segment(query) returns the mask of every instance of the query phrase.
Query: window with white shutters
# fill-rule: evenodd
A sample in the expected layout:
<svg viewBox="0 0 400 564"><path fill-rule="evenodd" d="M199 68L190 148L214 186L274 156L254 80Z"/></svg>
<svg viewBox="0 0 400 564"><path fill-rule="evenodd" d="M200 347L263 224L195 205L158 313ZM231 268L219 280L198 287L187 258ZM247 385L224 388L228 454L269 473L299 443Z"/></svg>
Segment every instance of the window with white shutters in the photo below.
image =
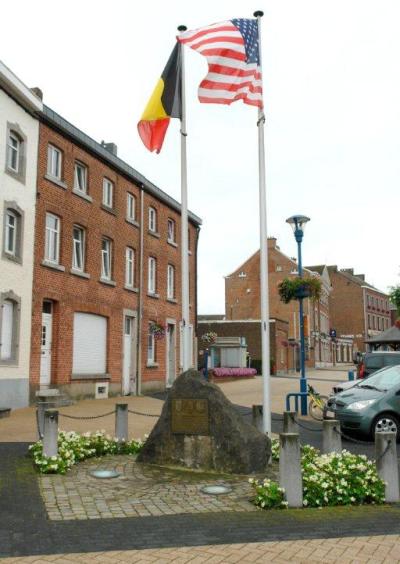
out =
<svg viewBox="0 0 400 564"><path fill-rule="evenodd" d="M131 247L126 247L125 266L125 285L128 287L133 288L134 284L134 270L135 266L134 261L134 251Z"/></svg>
<svg viewBox="0 0 400 564"><path fill-rule="evenodd" d="M170 299L174 299L175 297L175 270L174 266L169 264L167 268L167 298Z"/></svg>
<svg viewBox="0 0 400 564"><path fill-rule="evenodd" d="M10 360L12 357L12 346L14 307L14 303L9 300L4 300L2 307L2 313L1 336L0 359L4 361L5 360Z"/></svg>
<svg viewBox="0 0 400 564"><path fill-rule="evenodd" d="M60 233L60 219L56 216L47 212L46 217L46 224L45 247L45 260L52 263L59 264L59 255Z"/></svg>
<svg viewBox="0 0 400 564"><path fill-rule="evenodd" d="M148 262L148 291L151 295L156 293L156 259L153 257L149 257Z"/></svg>
<svg viewBox="0 0 400 564"><path fill-rule="evenodd" d="M98 315L86 313L76 312L74 316L73 341L73 375L100 375L106 373L107 361L107 318Z"/></svg>

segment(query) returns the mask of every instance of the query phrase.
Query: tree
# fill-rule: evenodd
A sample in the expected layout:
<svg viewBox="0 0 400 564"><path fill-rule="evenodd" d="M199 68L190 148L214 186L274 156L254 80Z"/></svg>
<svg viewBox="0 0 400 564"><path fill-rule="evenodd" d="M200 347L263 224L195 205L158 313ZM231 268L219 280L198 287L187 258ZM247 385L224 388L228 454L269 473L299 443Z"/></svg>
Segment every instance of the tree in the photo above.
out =
<svg viewBox="0 0 400 564"><path fill-rule="evenodd" d="M396 306L398 315L400 316L400 283L399 285L390 287L389 300L390 298L391 303L395 305Z"/></svg>

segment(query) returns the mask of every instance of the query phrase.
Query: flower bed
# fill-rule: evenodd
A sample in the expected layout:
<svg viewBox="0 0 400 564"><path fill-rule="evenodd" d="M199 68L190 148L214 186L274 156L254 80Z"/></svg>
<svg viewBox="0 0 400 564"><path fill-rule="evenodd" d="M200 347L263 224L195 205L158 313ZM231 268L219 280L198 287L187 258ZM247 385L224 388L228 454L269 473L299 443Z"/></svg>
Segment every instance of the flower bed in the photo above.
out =
<svg viewBox="0 0 400 564"><path fill-rule="evenodd" d="M366 455L356 455L344 450L340 453L332 453L323 455L316 449L308 445L304 445L301 450L301 461L303 485L303 506L315 507L345 505L378 504L385 503L385 483L378 477L375 463L367 459ZM251 478L250 482L256 493L253 502L264 509L288 507L284 497L284 491L277 483L270 480L259 481ZM272 460L279 460L279 443L278 439L272 439Z"/></svg>
<svg viewBox="0 0 400 564"><path fill-rule="evenodd" d="M58 437L58 456L47 457L43 455L43 445L41 440L29 446L29 453L33 458L35 466L41 473L46 474L52 473L59 474L64 474L75 464L87 458L101 456L109 454L135 454L139 452L143 446L144 442L140 440L133 440L125 442L111 437L103 431L98 431L95 433L86 433L81 435L73 431L67 432L60 431Z"/></svg>
<svg viewBox="0 0 400 564"><path fill-rule="evenodd" d="M211 370L212 374L215 378L241 378L252 377L257 374L257 370L253 368L226 368L222 367L220 368L214 368Z"/></svg>

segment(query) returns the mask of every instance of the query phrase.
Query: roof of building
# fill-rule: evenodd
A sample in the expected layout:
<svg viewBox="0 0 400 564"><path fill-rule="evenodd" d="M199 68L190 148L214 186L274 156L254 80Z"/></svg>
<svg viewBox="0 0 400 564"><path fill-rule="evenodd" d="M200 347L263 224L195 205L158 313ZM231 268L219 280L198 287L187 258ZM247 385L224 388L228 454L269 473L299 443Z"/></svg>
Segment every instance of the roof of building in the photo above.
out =
<svg viewBox="0 0 400 564"><path fill-rule="evenodd" d="M330 265L332 266L327 266L329 274L333 273L332 272L340 274L348 280L362 287L370 288L370 289L380 293L386 295L385 292L378 289L365 281L365 274L354 274L354 269L350 268L346 269L338 269L337 265Z"/></svg>
<svg viewBox="0 0 400 564"><path fill-rule="evenodd" d="M396 344L400 343L400 330L397 326L392 326L392 327L365 341L366 343L377 344L381 343L383 344L396 343Z"/></svg>
<svg viewBox="0 0 400 564"><path fill-rule="evenodd" d="M64 134L111 166L147 192L179 213L181 212L181 205L173 198L163 191L140 173L86 134L66 120L52 109L43 104L43 112L39 114L42 121ZM202 225L202 220L198 216L191 212L188 213L189 220L196 225Z"/></svg>
<svg viewBox="0 0 400 564"><path fill-rule="evenodd" d="M42 101L0 60L0 87L14 98L19 104L32 113L37 111L41 111L43 106Z"/></svg>

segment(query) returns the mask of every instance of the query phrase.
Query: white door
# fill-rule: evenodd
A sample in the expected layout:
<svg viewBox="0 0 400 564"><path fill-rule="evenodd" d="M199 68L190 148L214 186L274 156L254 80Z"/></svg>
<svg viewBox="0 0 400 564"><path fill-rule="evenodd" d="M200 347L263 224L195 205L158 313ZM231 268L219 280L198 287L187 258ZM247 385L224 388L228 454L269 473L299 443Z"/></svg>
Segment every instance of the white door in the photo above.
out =
<svg viewBox="0 0 400 564"><path fill-rule="evenodd" d="M123 395L127 395L136 391L135 370L133 359L135 351L134 348L135 322L135 318L130 316L125 316L124 321L123 363L123 368L122 391Z"/></svg>
<svg viewBox="0 0 400 564"><path fill-rule="evenodd" d="M51 378L51 357L52 335L52 322L51 303L50 308L46 308L47 310L50 309L50 313L42 313L42 323L41 346L40 378L40 386L50 386Z"/></svg>
<svg viewBox="0 0 400 564"><path fill-rule="evenodd" d="M175 328L175 324L168 324L167 339L167 354L166 363L167 367L166 374L167 374L166 383L167 388L171 387L176 377L176 351Z"/></svg>

